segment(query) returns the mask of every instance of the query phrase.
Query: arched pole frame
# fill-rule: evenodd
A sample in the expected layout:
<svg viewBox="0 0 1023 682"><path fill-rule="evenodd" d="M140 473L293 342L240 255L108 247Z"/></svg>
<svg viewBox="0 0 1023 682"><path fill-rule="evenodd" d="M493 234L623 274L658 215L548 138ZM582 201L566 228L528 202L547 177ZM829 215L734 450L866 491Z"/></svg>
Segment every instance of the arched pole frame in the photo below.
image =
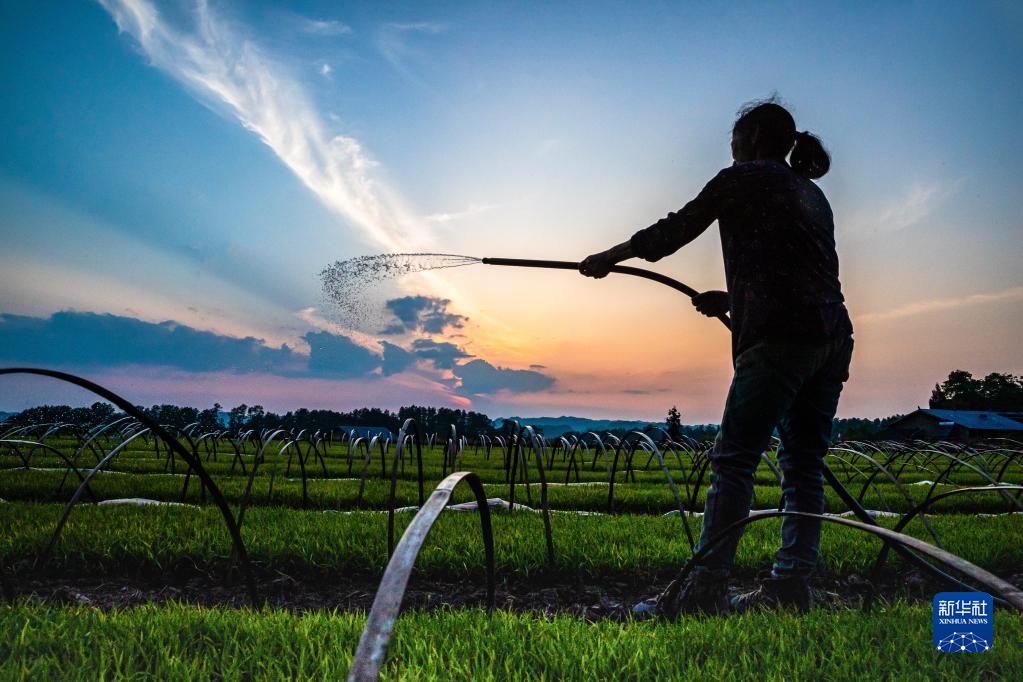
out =
<svg viewBox="0 0 1023 682"><path fill-rule="evenodd" d="M0 368L0 375L27 374L47 377L70 383L100 396L137 420L163 441L191 467L209 492L214 503L222 515L232 541L233 551L241 563L241 569L245 579L251 602L256 605L258 601L254 576L239 528L221 491L198 459L158 423L121 396L89 380L63 372L39 368L16 368Z"/></svg>
<svg viewBox="0 0 1023 682"><path fill-rule="evenodd" d="M892 531L900 532L917 516L923 516L923 511L941 499L964 494L1017 491L1023 491L1023 486L1015 485L1002 485L997 487L988 486L960 488L935 495L926 499L901 517ZM889 555L890 546L886 543L879 553L871 573L874 578L878 576ZM873 600L868 598L867 609Z"/></svg>
<svg viewBox="0 0 1023 682"><path fill-rule="evenodd" d="M88 489L88 484L104 467L108 463L137 438L144 436L149 430L143 428L117 445L98 463L90 470L65 506L63 511L58 521L48 544L37 558L34 568L38 569L45 565L58 541L62 531L69 517L71 512L78 502L84 491Z"/></svg>
<svg viewBox="0 0 1023 682"><path fill-rule="evenodd" d="M749 524L770 518L791 516L796 517L811 518L852 528L869 533L879 538L888 546L896 547L908 552L916 552L968 576L1018 611L1023 612L1023 592L1019 588L978 566L945 550L908 535L876 525L872 525L840 517L793 511L767 511L735 521L714 536L688 560L676 580L671 583L662 596L671 599L678 591L689 575L708 553L735 531ZM963 584L953 579L958 585Z"/></svg>
<svg viewBox="0 0 1023 682"><path fill-rule="evenodd" d="M79 457L84 454L87 447L92 453L98 463L103 458L96 453L97 446L94 444L106 431L120 424L126 423L132 417L123 417L111 422L95 426L71 457L72 461L77 462Z"/></svg>
<svg viewBox="0 0 1023 682"><path fill-rule="evenodd" d="M239 502L238 509L237 524L240 529L244 519L245 512L248 506L254 482L259 465L265 461L265 450L274 440L278 436L286 432L282 429L277 429L261 440L259 448L254 457L243 494Z"/></svg>
<svg viewBox="0 0 1023 682"><path fill-rule="evenodd" d="M424 479L422 457L422 439L418 425L414 418L408 418L403 424L398 435L392 461L391 477L388 501L388 518L387 525L388 555L391 556L394 545L394 517L395 513L398 469L399 460L403 461L402 456L409 430L412 430L412 440L416 450L417 464L419 505L422 509L424 502Z"/></svg>
<svg viewBox="0 0 1023 682"><path fill-rule="evenodd" d="M523 440L523 435L529 438L527 444L533 452L536 460L541 491L541 513L544 525L547 562L549 566L554 566L554 553L553 538L548 499L548 487L543 462L543 452L542 445L533 427L525 426L520 429L517 449L524 447ZM509 512L514 511L514 502L509 499ZM528 477L527 479L527 491L528 489Z"/></svg>
<svg viewBox="0 0 1023 682"><path fill-rule="evenodd" d="M860 493L857 497L857 501L861 503L868 486L879 473L883 473L895 487L909 505L913 505L917 502L901 482L891 473L887 467L865 453L850 448L840 447L829 448L829 452L844 452L864 459L874 467L874 473L864 484ZM938 546L942 545L940 537L927 518L922 516L922 520L928 532L934 539Z"/></svg>
<svg viewBox="0 0 1023 682"><path fill-rule="evenodd" d="M487 609L492 610L494 606L496 587L493 535L490 514L485 491L481 479L473 472L455 472L446 477L434 490L408 526L391 556L375 596L348 675L348 681L365 682L378 680L414 564L431 529L450 500L456 486L464 481L471 488L477 500L483 536L487 578Z"/></svg>
<svg viewBox="0 0 1023 682"><path fill-rule="evenodd" d="M73 472L79 480L81 482L85 480L81 472L71 459L62 451L47 444L42 442L14 439L4 439L0 438L0 446L6 445L15 450L16 454L23 462L24 467L14 467L0 470L11 470L26 469L30 468L29 464L29 460L36 450L41 449L45 452L51 452L64 461L68 468L68 473ZM33 449L24 458L21 455L17 445L32 445ZM67 477L66 476L58 487L58 493Z"/></svg>
<svg viewBox="0 0 1023 682"><path fill-rule="evenodd" d="M839 496L860 520L862 524L877 528L881 528L874 519L837 479L829 467L824 466L821 471L825 479L836 491ZM971 591L972 588L954 577L942 571L916 553L911 549L899 544L892 544L892 548L906 560L939 579L944 580L961 588L965 591ZM797 513L795 512L778 512L782 513Z"/></svg>

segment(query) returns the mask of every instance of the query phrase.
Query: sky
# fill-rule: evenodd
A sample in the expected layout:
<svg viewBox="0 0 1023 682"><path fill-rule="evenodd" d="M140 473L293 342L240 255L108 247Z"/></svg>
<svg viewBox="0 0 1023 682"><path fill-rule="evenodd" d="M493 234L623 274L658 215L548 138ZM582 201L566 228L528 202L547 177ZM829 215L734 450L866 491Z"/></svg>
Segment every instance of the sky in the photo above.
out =
<svg viewBox="0 0 1023 682"><path fill-rule="evenodd" d="M777 94L793 113L799 129L819 134L832 155L832 169L819 183L834 207L842 283L855 328L856 352L838 415L876 417L914 410L952 369L1023 374L1023 228L1018 113L1023 107L1023 7L1013 2L877 3L433 3L98 0L1 1L0 25L0 365L60 368L93 379L138 404L261 404L272 410L424 404L467 408L498 416L575 415L659 420L676 404L686 423L718 422L732 369L728 332L674 291L637 279L473 266L408 276L367 290L370 320L347 319L324 297L318 273L335 260L389 251L576 260L613 245L686 203L730 160L728 141L736 110L745 102ZM649 266L701 290L725 287L716 225L677 254ZM93 396L49 379L0 376L0 411L50 403L89 404Z"/></svg>

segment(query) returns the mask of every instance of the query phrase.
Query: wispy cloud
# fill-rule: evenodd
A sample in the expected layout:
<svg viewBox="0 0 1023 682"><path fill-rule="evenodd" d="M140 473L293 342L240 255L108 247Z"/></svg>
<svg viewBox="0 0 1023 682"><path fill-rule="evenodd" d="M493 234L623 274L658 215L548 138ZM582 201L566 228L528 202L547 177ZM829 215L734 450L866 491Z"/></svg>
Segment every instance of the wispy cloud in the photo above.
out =
<svg viewBox="0 0 1023 682"><path fill-rule="evenodd" d="M447 30L447 25L437 22L421 21L419 22L398 22L385 24L385 27L392 30L406 32L414 32L430 34L436 34L441 33Z"/></svg>
<svg viewBox="0 0 1023 682"><path fill-rule="evenodd" d="M376 46L381 54L393 68L405 77L419 85L426 85L408 66L409 61L420 56L420 51L414 48L409 36L416 35L436 35L447 31L447 26L442 23L422 21L423 22L387 23L381 26L377 34Z"/></svg>
<svg viewBox="0 0 1023 682"><path fill-rule="evenodd" d="M949 310L964 307L1014 301L1023 301L1023 287L1012 287L1001 291L968 295L957 297L938 298L929 300L910 303L885 312L863 314L856 317L856 322L875 322L902 318L922 314Z"/></svg>
<svg viewBox="0 0 1023 682"><path fill-rule="evenodd" d="M539 142L536 148L536 155L539 157L545 157L552 153L555 150L564 145L564 140L559 138L545 138Z"/></svg>
<svg viewBox="0 0 1023 682"><path fill-rule="evenodd" d="M319 70L322 76L329 77L333 70L330 64L326 62L322 62Z"/></svg>
<svg viewBox="0 0 1023 682"><path fill-rule="evenodd" d="M438 224L445 224L483 213L498 207L496 204L470 204L467 208L461 211L451 212L443 212L431 214L424 217L427 222Z"/></svg>
<svg viewBox="0 0 1023 682"><path fill-rule="evenodd" d="M910 188L909 192L899 201L888 206L881 212L877 219L879 231L897 231L918 223L932 212L936 197L940 197L940 186L936 184L916 185Z"/></svg>
<svg viewBox="0 0 1023 682"><path fill-rule="evenodd" d="M168 23L148 0L98 0L114 19L120 31L132 36L151 63L178 80L206 104L233 117L262 140L276 155L328 208L352 223L374 242L386 248L396 250L425 245L429 239L426 224L408 214L394 192L373 176L373 161L356 138L330 134L300 84L265 56L253 42L219 19L204 0L196 1L193 27L183 30ZM329 28L328 21L320 30Z"/></svg>
<svg viewBox="0 0 1023 682"><path fill-rule="evenodd" d="M322 317L315 306L308 306L297 311L296 316L310 326L311 328L326 331L337 332L338 326Z"/></svg>
<svg viewBox="0 0 1023 682"><path fill-rule="evenodd" d="M350 35L354 32L352 27L340 21L334 20L325 20L302 17L299 23L300 28L303 32L314 35L323 36L335 36Z"/></svg>
<svg viewBox="0 0 1023 682"><path fill-rule="evenodd" d="M939 181L913 184L901 195L885 204L877 207L871 207L869 211L859 211L850 222L853 228L844 231L849 235L870 236L902 230L919 224L932 215L951 197L961 188L964 178L952 181Z"/></svg>

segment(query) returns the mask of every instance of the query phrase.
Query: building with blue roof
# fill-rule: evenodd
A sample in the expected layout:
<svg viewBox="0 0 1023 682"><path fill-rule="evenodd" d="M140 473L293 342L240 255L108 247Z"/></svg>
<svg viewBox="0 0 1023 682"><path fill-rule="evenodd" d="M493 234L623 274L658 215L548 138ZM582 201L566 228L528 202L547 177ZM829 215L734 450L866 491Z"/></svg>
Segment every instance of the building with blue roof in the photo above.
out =
<svg viewBox="0 0 1023 682"><path fill-rule="evenodd" d="M370 426L342 425L337 428L343 433L348 434L355 433L355 437L362 437L368 439L378 435L381 439L391 438L393 440L394 436L390 429L384 426Z"/></svg>
<svg viewBox="0 0 1023 682"><path fill-rule="evenodd" d="M893 422L878 435L882 438L916 438L954 440L964 442L993 437L1008 437L1023 438L1023 413L967 410L919 409Z"/></svg>

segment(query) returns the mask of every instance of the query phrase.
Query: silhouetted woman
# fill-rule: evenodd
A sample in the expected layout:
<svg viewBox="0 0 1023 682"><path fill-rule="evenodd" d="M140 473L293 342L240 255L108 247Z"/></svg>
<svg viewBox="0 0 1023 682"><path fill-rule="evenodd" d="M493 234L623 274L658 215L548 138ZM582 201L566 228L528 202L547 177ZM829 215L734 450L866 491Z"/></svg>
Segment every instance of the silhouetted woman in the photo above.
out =
<svg viewBox="0 0 1023 682"><path fill-rule="evenodd" d="M718 173L693 200L624 243L584 259L579 272L596 278L607 276L610 266L635 256L654 262L686 245L718 220L728 292L708 291L692 299L697 309L707 316L730 313L734 372L715 446L711 452L712 473L698 549L722 529L749 514L755 470L776 426L782 443L778 454L786 510L820 513L824 511L822 468L843 383L847 380L852 348L852 328L840 286L831 207L814 180L829 171L830 159L817 136L797 131L792 115L773 99L744 106L733 127L731 145L734 164ZM780 546L770 576L756 591L728 598L727 582L741 531L714 547L684 585L634 608L635 614L742 611L753 607L783 605L805 610L812 604L809 578L818 561L820 521L785 516Z"/></svg>

